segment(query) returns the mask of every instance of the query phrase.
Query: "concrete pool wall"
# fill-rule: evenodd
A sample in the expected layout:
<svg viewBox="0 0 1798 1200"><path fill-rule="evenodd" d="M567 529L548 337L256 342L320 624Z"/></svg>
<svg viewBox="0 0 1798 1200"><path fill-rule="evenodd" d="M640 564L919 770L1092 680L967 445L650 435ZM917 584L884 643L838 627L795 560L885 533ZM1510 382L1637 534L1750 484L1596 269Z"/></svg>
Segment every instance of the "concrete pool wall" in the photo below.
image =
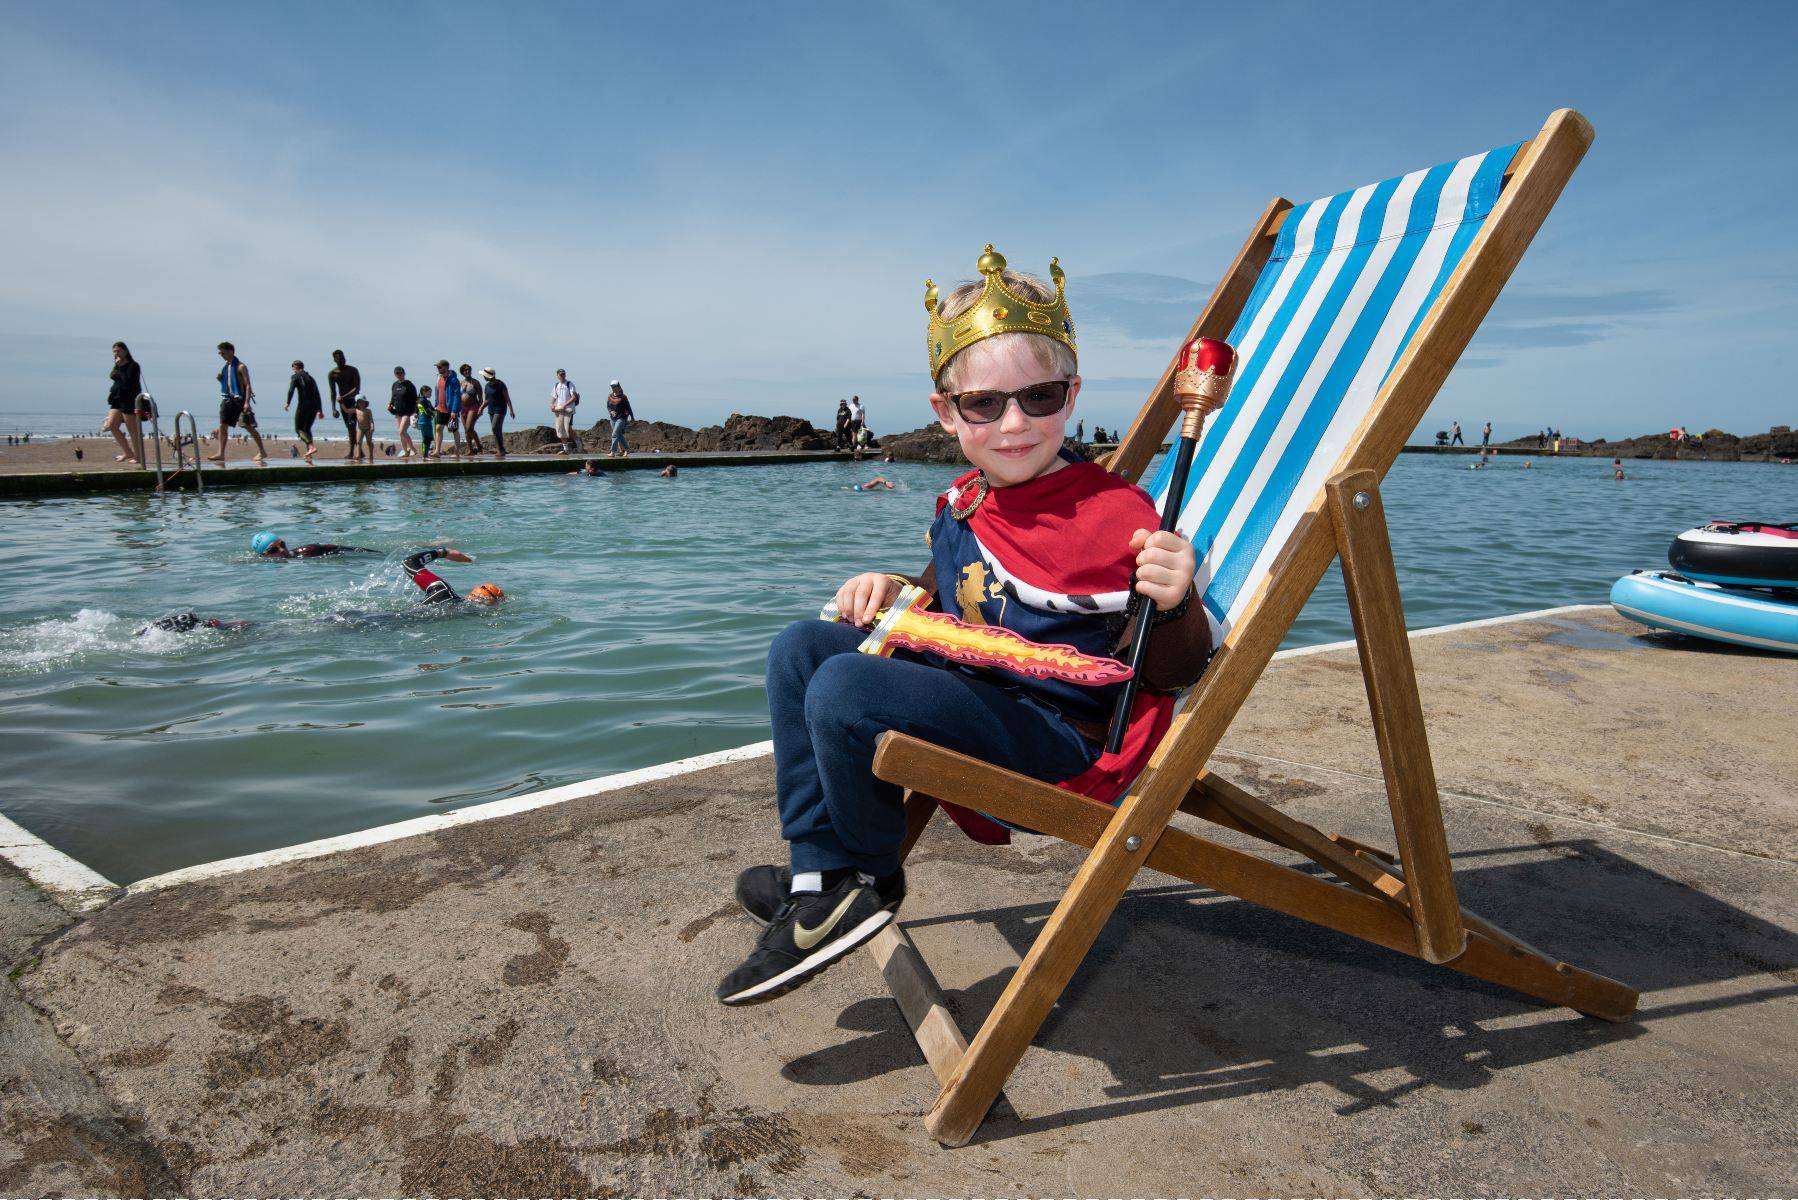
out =
<svg viewBox="0 0 1798 1200"><path fill-rule="evenodd" d="M448 478L563 473L590 458L604 471L659 470L670 463L682 468L770 465L853 460L848 451L735 451L714 453L633 452L629 458L609 459L602 452L531 457L512 455L502 462L487 458L442 462L384 461L371 464L321 463L311 466L282 463L258 467L241 460L227 467L207 466L198 482L205 488L266 487L365 481L383 479ZM156 473L152 470L18 472L0 474L0 499L50 498L156 490ZM165 490L196 490L195 473L188 471L180 474L166 473Z"/></svg>

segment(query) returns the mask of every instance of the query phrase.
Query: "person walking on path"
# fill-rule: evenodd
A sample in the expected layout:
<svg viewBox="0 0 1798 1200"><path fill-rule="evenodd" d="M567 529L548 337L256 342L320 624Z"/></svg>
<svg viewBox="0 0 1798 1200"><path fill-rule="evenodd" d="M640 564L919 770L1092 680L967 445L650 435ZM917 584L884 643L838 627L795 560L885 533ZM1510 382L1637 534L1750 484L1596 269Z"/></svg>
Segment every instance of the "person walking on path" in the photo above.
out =
<svg viewBox="0 0 1798 1200"><path fill-rule="evenodd" d="M1482 440L1481 444L1483 448L1489 445L1492 431L1492 423L1488 420L1484 425L1482 433Z"/></svg>
<svg viewBox="0 0 1798 1200"><path fill-rule="evenodd" d="M477 422L484 408L484 402L481 384L474 379L471 364L464 363L459 366L458 384L461 398L461 418L465 442L471 455L481 454L483 450L478 434Z"/></svg>
<svg viewBox="0 0 1798 1200"><path fill-rule="evenodd" d="M299 407L294 412L294 427L296 435L306 448L302 453L307 464L311 466L316 450L312 430L314 422L322 413L322 397L314 378L305 370L303 361L294 359L284 409L291 409L297 396Z"/></svg>
<svg viewBox="0 0 1798 1200"><path fill-rule="evenodd" d="M550 402L561 453L580 452L579 440L573 426L575 410L579 402L578 388L568 379L566 369L557 369Z"/></svg>
<svg viewBox="0 0 1798 1200"><path fill-rule="evenodd" d="M840 451L850 446L850 426L851 416L847 401L840 398L835 418L835 449Z"/></svg>
<svg viewBox="0 0 1798 1200"><path fill-rule="evenodd" d="M509 416L515 417L515 410L511 402L507 385L497 377L492 367L482 369L481 374L483 380L484 404L490 420L490 429L494 443L496 460L503 460L506 456L503 435L504 423Z"/></svg>
<svg viewBox="0 0 1798 1200"><path fill-rule="evenodd" d="M1083 419L1077 421L1075 435L1075 440L1076 444L1084 444L1084 424Z"/></svg>
<svg viewBox="0 0 1798 1200"><path fill-rule="evenodd" d="M629 448L624 438L630 424L635 418L629 399L622 390L620 381L614 379L610 384L610 393L606 400L606 406L611 425L609 457L628 457Z"/></svg>
<svg viewBox="0 0 1798 1200"><path fill-rule="evenodd" d="M865 408L858 395L852 395L848 404L850 416L850 431L852 443L860 444L860 432L866 427L866 415Z"/></svg>
<svg viewBox="0 0 1798 1200"><path fill-rule="evenodd" d="M461 392L460 382L452 372L448 360L437 360L436 411L437 416L436 443L437 455L441 460L446 431L450 436L456 457L461 459L464 455L460 422Z"/></svg>
<svg viewBox="0 0 1798 1200"><path fill-rule="evenodd" d="M346 356L342 350L334 350L332 356L335 365L328 374L333 417L340 416L345 425L349 448L346 459L352 460L356 457L359 443L359 426L355 401L361 390L359 369L346 363Z"/></svg>
<svg viewBox="0 0 1798 1200"><path fill-rule="evenodd" d="M232 342L221 342L216 349L224 363L217 377L221 390L219 424L215 432L218 448L217 455L208 456L208 461L225 463L229 431L240 423L257 448L251 460L265 464L267 455L253 412L253 389L248 368L237 358Z"/></svg>
<svg viewBox="0 0 1798 1200"><path fill-rule="evenodd" d="M1451 423L1451 432L1450 445L1465 445L1461 428L1457 421Z"/></svg>
<svg viewBox="0 0 1798 1200"><path fill-rule="evenodd" d="M388 410L396 419L397 436L401 447L400 457L409 458L416 455L416 450L410 431L413 423L419 412L419 394L417 386L407 379L404 367L396 366L393 371L394 377Z"/></svg>
<svg viewBox="0 0 1798 1200"><path fill-rule="evenodd" d="M141 370L124 342L115 342L112 347L113 361L108 399L108 412L102 428L113 436L120 450L114 462L143 465L143 446L140 417L138 411L138 397L143 392Z"/></svg>

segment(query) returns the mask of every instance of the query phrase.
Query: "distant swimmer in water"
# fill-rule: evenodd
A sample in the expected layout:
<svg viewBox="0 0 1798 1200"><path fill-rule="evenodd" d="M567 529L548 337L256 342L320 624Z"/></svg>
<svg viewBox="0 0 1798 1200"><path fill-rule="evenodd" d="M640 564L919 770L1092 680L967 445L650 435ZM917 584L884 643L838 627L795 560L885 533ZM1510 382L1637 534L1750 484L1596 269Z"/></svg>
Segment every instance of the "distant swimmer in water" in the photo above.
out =
<svg viewBox="0 0 1798 1200"><path fill-rule="evenodd" d="M1619 456L1613 459L1612 465L1613 471L1613 478L1620 481L1625 479L1625 472Z"/></svg>
<svg viewBox="0 0 1798 1200"><path fill-rule="evenodd" d="M262 531L252 538L252 549L258 556L274 558L298 558L307 559L354 552L369 553L381 553L370 549L354 546L331 544L310 544L295 548L289 548L281 537L269 531Z"/></svg>
<svg viewBox="0 0 1798 1200"><path fill-rule="evenodd" d="M864 483L852 485L850 490L861 492L884 490L895 490L896 484L882 476L877 476Z"/></svg>
<svg viewBox="0 0 1798 1200"><path fill-rule="evenodd" d="M137 630L136 636L142 637L154 630L173 632L188 632L201 628L232 632L239 631L249 627L253 623L248 621L231 621L212 618L201 618L191 611L163 617Z"/></svg>
<svg viewBox="0 0 1798 1200"><path fill-rule="evenodd" d="M669 463L658 473L662 478L678 478L678 469L675 464Z"/></svg>
<svg viewBox="0 0 1798 1200"><path fill-rule="evenodd" d="M582 468L570 474L585 476L599 476L605 473L598 466L596 460L590 458L583 461Z"/></svg>

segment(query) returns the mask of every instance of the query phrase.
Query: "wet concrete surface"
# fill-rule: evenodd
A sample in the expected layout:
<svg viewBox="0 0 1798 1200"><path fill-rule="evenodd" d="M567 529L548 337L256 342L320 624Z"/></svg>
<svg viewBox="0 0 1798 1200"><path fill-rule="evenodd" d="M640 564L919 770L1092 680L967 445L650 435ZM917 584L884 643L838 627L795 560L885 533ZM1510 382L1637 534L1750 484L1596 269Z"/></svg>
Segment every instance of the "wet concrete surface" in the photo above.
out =
<svg viewBox="0 0 1798 1200"><path fill-rule="evenodd" d="M1548 641L1563 625L1620 633L1601 613L1416 639L1463 902L1538 946L1643 989L1639 1018L1616 1026L1555 1009L1150 872L1141 875L1006 1090L1017 1116L990 1120L966 1149L938 1148L921 1125L936 1088L866 954L853 956L794 994L758 1008L726 1010L712 1000L714 982L749 950L757 930L730 902L735 871L778 855L769 760L751 760L476 825L123 899L40 945L16 985L103 1094L147 1178L174 1182L159 1194L360 1195L1769 1195L1798 1178L1798 1064L1789 1050L1798 1027L1798 871L1766 835L1792 826L1789 741L1728 728L1718 697L1789 716L1798 698L1793 662ZM1353 650L1276 663L1233 732L1219 769L1299 818L1381 845L1391 841ZM1038 837L998 851L967 842L939 819L914 854L904 920L972 1032L1081 861L1076 849ZM60 1114L40 1108L0 1141L0 1192L52 1195L18 1164ZM1719 739L1697 761L1676 728Z"/></svg>
<svg viewBox="0 0 1798 1200"><path fill-rule="evenodd" d="M56 1032L48 1018L21 995L15 981L34 965L41 946L76 920L5 863L0 863L0 1196L96 1195L173 1195L181 1187L148 1140L119 1120L108 1097Z"/></svg>

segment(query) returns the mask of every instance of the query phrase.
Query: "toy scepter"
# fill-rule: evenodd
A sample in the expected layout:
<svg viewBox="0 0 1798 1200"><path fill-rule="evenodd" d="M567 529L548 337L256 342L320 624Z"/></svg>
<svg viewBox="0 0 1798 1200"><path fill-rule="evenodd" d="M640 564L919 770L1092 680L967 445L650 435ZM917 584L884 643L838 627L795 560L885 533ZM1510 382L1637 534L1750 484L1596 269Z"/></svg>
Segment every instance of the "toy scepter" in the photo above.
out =
<svg viewBox="0 0 1798 1200"><path fill-rule="evenodd" d="M1206 415L1222 406L1228 396L1235 359L1233 347L1222 341L1199 336L1185 345L1178 356L1172 387L1184 414L1159 530L1173 531L1185 500L1188 475ZM1132 709L1154 622L1153 602L1139 594L1139 616L1128 662L1132 675L1124 684L1112 720L1106 751L1119 754Z"/></svg>

